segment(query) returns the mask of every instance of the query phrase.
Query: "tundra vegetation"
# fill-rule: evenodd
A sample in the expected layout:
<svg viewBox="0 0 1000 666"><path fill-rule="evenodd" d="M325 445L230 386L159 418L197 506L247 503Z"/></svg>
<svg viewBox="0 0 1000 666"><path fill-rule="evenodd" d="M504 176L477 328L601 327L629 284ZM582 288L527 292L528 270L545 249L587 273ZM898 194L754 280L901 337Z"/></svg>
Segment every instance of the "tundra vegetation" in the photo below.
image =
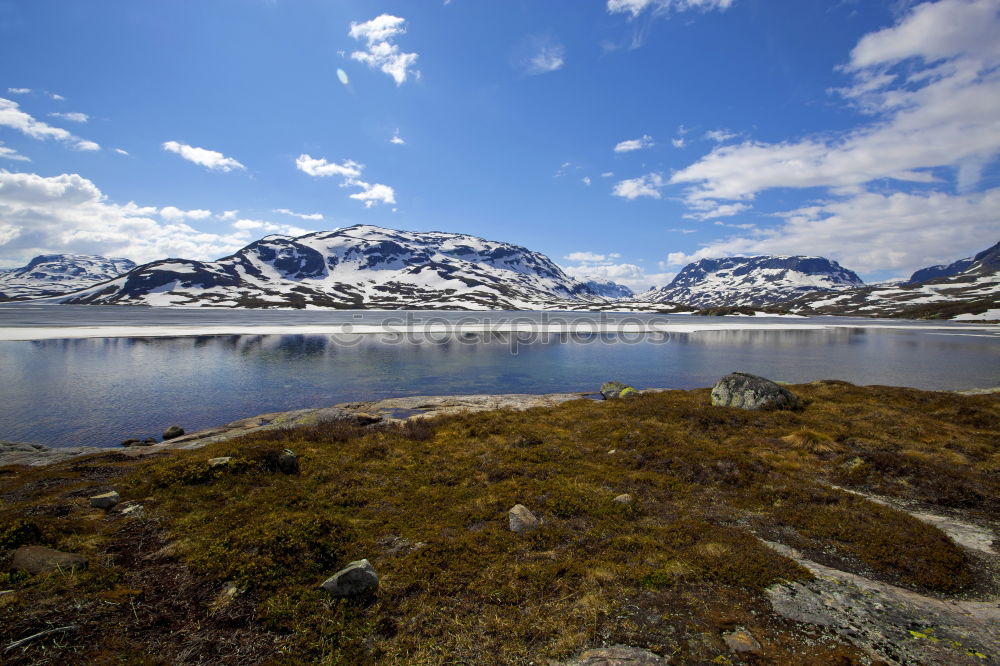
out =
<svg viewBox="0 0 1000 666"><path fill-rule="evenodd" d="M980 598L996 587L940 529L843 489L962 511L966 519L994 525L1000 512L1000 395L971 396L826 381L790 387L804 402L803 410L756 412L712 406L708 389L651 393L608 401L577 400L550 408L455 415L363 428L340 421L256 434L190 451L160 453L139 459L111 451L40 468L0 467L0 565L22 544L42 545L87 556L88 569L33 575L0 568L0 572L0 648L45 629L72 626L2 654L7 663L304 663L342 664L547 663L569 659L590 647L619 644L641 647L681 663L873 663L859 648L811 626L788 621L773 611L763 590L780 580L809 580L810 572L762 543L761 538L792 546L813 560L927 594L949 598ZM336 570L365 558L379 574L378 592L364 599L334 598L319 587ZM517 534L509 530L508 509L522 503L540 520L537 528ZM731 653L723 636L735 630L750 633L761 645L760 654ZM87 497L117 490L121 501L110 509L93 508ZM286 448L298 454L299 474L282 474L278 462Z"/></svg>

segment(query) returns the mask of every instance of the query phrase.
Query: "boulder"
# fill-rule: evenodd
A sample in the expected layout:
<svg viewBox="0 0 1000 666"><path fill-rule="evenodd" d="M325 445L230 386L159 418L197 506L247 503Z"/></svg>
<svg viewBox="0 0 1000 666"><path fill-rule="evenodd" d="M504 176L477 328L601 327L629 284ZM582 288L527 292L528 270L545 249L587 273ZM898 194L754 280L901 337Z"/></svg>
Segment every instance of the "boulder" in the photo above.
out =
<svg viewBox="0 0 1000 666"><path fill-rule="evenodd" d="M633 498L631 495L626 493L627 494L622 494L615 497L612 501L616 503L628 505L633 503Z"/></svg>
<svg viewBox="0 0 1000 666"><path fill-rule="evenodd" d="M359 597L371 595L377 591L379 583L379 577L367 559L352 562L325 581L320 587L327 592L336 597Z"/></svg>
<svg viewBox="0 0 1000 666"><path fill-rule="evenodd" d="M639 395L638 391L632 387L617 381L611 381L602 384L600 392L604 399L607 400L632 396Z"/></svg>
<svg viewBox="0 0 1000 666"><path fill-rule="evenodd" d="M164 432L162 437L164 441L176 438L181 436L185 434L184 429L177 425L170 425Z"/></svg>
<svg viewBox="0 0 1000 666"><path fill-rule="evenodd" d="M716 406L727 406L753 410L801 409L802 404L799 398L785 388L768 379L745 373L735 372L723 377L716 383L711 392L712 404Z"/></svg>
<svg viewBox="0 0 1000 666"><path fill-rule="evenodd" d="M106 509L112 508L120 502L120 494L116 491L112 491L110 492L90 497L89 500L91 506L95 508Z"/></svg>
<svg viewBox="0 0 1000 666"><path fill-rule="evenodd" d="M284 449L277 459L277 465L278 471L284 474L293 475L298 474L300 470L298 457L291 449Z"/></svg>
<svg viewBox="0 0 1000 666"><path fill-rule="evenodd" d="M142 440L142 445L152 445L157 443L155 439L153 438L147 438Z"/></svg>
<svg viewBox="0 0 1000 666"><path fill-rule="evenodd" d="M42 546L22 546L15 550L11 563L11 569L18 571L23 571L33 574L45 573L58 570L71 571L87 568L87 562L85 558L77 554L63 552Z"/></svg>
<svg viewBox="0 0 1000 666"><path fill-rule="evenodd" d="M122 441L120 445L127 447L143 443L139 438L129 438Z"/></svg>
<svg viewBox="0 0 1000 666"><path fill-rule="evenodd" d="M538 528L539 520L523 505L517 504L509 510L508 514L510 530L518 534Z"/></svg>
<svg viewBox="0 0 1000 666"><path fill-rule="evenodd" d="M669 664L669 660L646 650L634 647L618 645L614 646L587 650L571 661L565 662L565 666L659 666Z"/></svg>

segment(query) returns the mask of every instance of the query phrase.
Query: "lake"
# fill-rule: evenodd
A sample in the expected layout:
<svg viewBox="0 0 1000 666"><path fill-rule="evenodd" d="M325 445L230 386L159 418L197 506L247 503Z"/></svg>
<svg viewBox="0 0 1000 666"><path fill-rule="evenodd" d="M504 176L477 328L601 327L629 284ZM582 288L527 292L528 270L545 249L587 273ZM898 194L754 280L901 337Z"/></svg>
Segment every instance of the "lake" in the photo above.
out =
<svg viewBox="0 0 1000 666"><path fill-rule="evenodd" d="M836 318L762 318L640 314L471 312L282 311L40 305L0 304L0 440L29 441L55 446L114 446L127 437L157 437L173 422L190 431L261 413L407 395L596 391L604 381L616 379L639 387L693 388L710 386L721 376L736 369L791 383L833 378L860 384L884 384L947 390L1000 385L1000 330L996 326Z"/></svg>

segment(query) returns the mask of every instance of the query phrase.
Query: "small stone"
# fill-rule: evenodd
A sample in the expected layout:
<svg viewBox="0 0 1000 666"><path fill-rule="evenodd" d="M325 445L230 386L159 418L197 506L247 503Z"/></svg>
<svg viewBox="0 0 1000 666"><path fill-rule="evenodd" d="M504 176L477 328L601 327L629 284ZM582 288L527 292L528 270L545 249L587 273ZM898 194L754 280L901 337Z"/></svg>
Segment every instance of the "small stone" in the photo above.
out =
<svg viewBox="0 0 1000 666"><path fill-rule="evenodd" d="M509 527L511 531L520 534L524 532L532 530L538 527L539 521L524 505L518 504L509 510L508 514L509 520Z"/></svg>
<svg viewBox="0 0 1000 666"><path fill-rule="evenodd" d="M728 648L735 653L742 653L761 654L763 648L750 632L743 628L737 627L734 631L724 634L723 638Z"/></svg>
<svg viewBox="0 0 1000 666"><path fill-rule="evenodd" d="M172 425L164 431L163 436L163 441L176 438L181 436L185 434L184 429L177 425Z"/></svg>
<svg viewBox="0 0 1000 666"><path fill-rule="evenodd" d="M669 660L643 649L620 645L610 647L591 649L584 652L570 662L565 662L566 666L659 666L669 664Z"/></svg>
<svg viewBox="0 0 1000 666"><path fill-rule="evenodd" d="M299 460L295 453L289 449L285 449L279 456L277 462L278 471L284 474L294 475L299 473Z"/></svg>
<svg viewBox="0 0 1000 666"><path fill-rule="evenodd" d="M629 494L625 493L615 497L612 501L621 504L629 505L633 502L633 497Z"/></svg>
<svg viewBox="0 0 1000 666"><path fill-rule="evenodd" d="M85 558L77 554L63 552L41 546L21 546L14 553L11 563L12 570L25 571L32 574L45 573L58 570L71 571L87 568L87 562Z"/></svg>
<svg viewBox="0 0 1000 666"><path fill-rule="evenodd" d="M335 597L356 597L374 594L378 589L379 577L367 559L363 559L349 563L346 567L333 575L319 587Z"/></svg>
<svg viewBox="0 0 1000 666"><path fill-rule="evenodd" d="M137 438L129 438L122 441L120 445L127 447L141 443L141 440Z"/></svg>
<svg viewBox="0 0 1000 666"><path fill-rule="evenodd" d="M604 383L601 387L600 392L605 401L613 399L639 395L638 391L632 387L617 381L612 381Z"/></svg>
<svg viewBox="0 0 1000 666"><path fill-rule="evenodd" d="M232 456L226 456L224 457L220 457L212 458L207 461L209 466L210 467L214 467L224 465L228 463L232 460Z"/></svg>
<svg viewBox="0 0 1000 666"><path fill-rule="evenodd" d="M608 452L609 455L614 455L617 451L617 449L610 449Z"/></svg>
<svg viewBox="0 0 1000 666"><path fill-rule="evenodd" d="M132 517L140 517L144 515L144 508L142 504L133 504L123 508L121 511L121 515Z"/></svg>
<svg viewBox="0 0 1000 666"><path fill-rule="evenodd" d="M116 491L112 491L110 492L90 497L89 499L91 507L103 509L110 509L120 502L120 494Z"/></svg>
<svg viewBox="0 0 1000 666"><path fill-rule="evenodd" d="M144 445L152 445L157 443L157 441L153 438L147 438L142 441L143 446Z"/></svg>

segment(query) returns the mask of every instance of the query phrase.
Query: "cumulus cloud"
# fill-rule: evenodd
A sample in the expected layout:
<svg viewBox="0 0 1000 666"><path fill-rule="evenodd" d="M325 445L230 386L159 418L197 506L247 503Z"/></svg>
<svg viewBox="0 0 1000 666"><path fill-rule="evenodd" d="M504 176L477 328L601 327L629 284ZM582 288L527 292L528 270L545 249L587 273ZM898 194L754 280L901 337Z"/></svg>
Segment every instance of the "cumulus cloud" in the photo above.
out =
<svg viewBox="0 0 1000 666"><path fill-rule="evenodd" d="M21 110L19 104L9 99L0 98L0 126L6 126L17 130L29 137L40 140L54 139L60 141L73 148L85 151L99 150L100 146L94 142L78 138L64 129L52 126L36 119L29 114Z"/></svg>
<svg viewBox="0 0 1000 666"><path fill-rule="evenodd" d="M613 187L613 195L630 200L634 200L640 197L648 197L660 200L661 196L660 190L666 185L663 178L659 173L652 173L636 178L623 180L619 182Z"/></svg>
<svg viewBox="0 0 1000 666"><path fill-rule="evenodd" d="M653 146L654 142L652 137L648 135L644 135L637 139L627 140L619 142L614 148L614 152L618 153L629 152L648 148Z"/></svg>
<svg viewBox="0 0 1000 666"><path fill-rule="evenodd" d="M732 6L734 0L608 0L607 7L609 13L629 13L632 19L638 16L648 9L655 13L663 13L668 11L703 10L725 10Z"/></svg>
<svg viewBox="0 0 1000 666"><path fill-rule="evenodd" d="M389 141L389 142L396 145L405 145L405 141L400 135L400 131L398 127Z"/></svg>
<svg viewBox="0 0 1000 666"><path fill-rule="evenodd" d="M20 154L14 149L3 145L3 142L0 142L0 158L18 161L30 161L30 158L27 157Z"/></svg>
<svg viewBox="0 0 1000 666"><path fill-rule="evenodd" d="M655 286L662 286L668 283L674 276L676 272L660 272L648 273L639 265L631 263L608 263L598 264L586 263L581 265L572 266L562 266L563 270L573 278L583 281L593 280L600 281L612 281L627 286L637 293L641 293Z"/></svg>
<svg viewBox="0 0 1000 666"><path fill-rule="evenodd" d="M78 112L68 112L64 113L58 112L53 112L48 114L49 116L78 123L85 123L89 121L89 117L87 114Z"/></svg>
<svg viewBox="0 0 1000 666"><path fill-rule="evenodd" d="M348 33L352 38L365 42L367 51L353 51L350 58L366 64L370 67L379 69L393 78L397 85L402 85L411 74L415 77L419 77L419 71L412 70L418 58L418 54L401 52L394 40L406 32L405 19L387 14L383 14L371 20L363 23L352 22Z"/></svg>
<svg viewBox="0 0 1000 666"><path fill-rule="evenodd" d="M340 164L330 162L324 158L314 158L307 154L301 154L296 161L296 168L309 175L316 177L325 177L338 176L344 178L340 187L360 187L361 191L348 195L349 197L363 202L366 208L370 208L378 203L395 204L395 193L392 187L382 184L371 184L360 179L364 166L352 160L345 160Z"/></svg>
<svg viewBox="0 0 1000 666"><path fill-rule="evenodd" d="M607 255L594 253L588 251L572 252L564 258L574 262L598 262L607 260Z"/></svg>
<svg viewBox="0 0 1000 666"><path fill-rule="evenodd" d="M196 219L194 220L206 219L212 215L211 211L203 209L183 210L173 206L168 206L159 209L159 215L166 220L175 221L186 219Z"/></svg>
<svg viewBox="0 0 1000 666"><path fill-rule="evenodd" d="M245 244L245 238L238 234L224 235L202 232L182 222L163 223L153 218L159 209L133 203L119 204L110 201L93 182L77 174L46 177L31 173L13 173L0 170L0 261L18 266L37 254L57 252L122 256L141 262L174 256L208 260L234 252Z"/></svg>
<svg viewBox="0 0 1000 666"><path fill-rule="evenodd" d="M827 255L846 267L864 274L890 269L902 275L928 265L947 263L981 250L998 240L996 211L1000 209L1000 187L974 194L951 194L939 192L893 193L862 192L850 197L823 202L780 214L782 222L779 226L712 242L692 254L674 253L667 259L672 266L703 258L733 255L782 254Z"/></svg>
<svg viewBox="0 0 1000 666"><path fill-rule="evenodd" d="M184 159L212 170L227 172L237 169L245 170L245 166L236 160L216 151L192 146L174 141L167 141L161 145L164 150L177 154Z"/></svg>
<svg viewBox="0 0 1000 666"><path fill-rule="evenodd" d="M591 185L592 181L590 177L588 176L584 176L581 180L581 182L585 185L589 187Z"/></svg>
<svg viewBox="0 0 1000 666"><path fill-rule="evenodd" d="M323 215L319 213L308 214L298 213L285 208L280 208L271 211L277 213L297 217L304 220L319 221L324 219Z"/></svg>

